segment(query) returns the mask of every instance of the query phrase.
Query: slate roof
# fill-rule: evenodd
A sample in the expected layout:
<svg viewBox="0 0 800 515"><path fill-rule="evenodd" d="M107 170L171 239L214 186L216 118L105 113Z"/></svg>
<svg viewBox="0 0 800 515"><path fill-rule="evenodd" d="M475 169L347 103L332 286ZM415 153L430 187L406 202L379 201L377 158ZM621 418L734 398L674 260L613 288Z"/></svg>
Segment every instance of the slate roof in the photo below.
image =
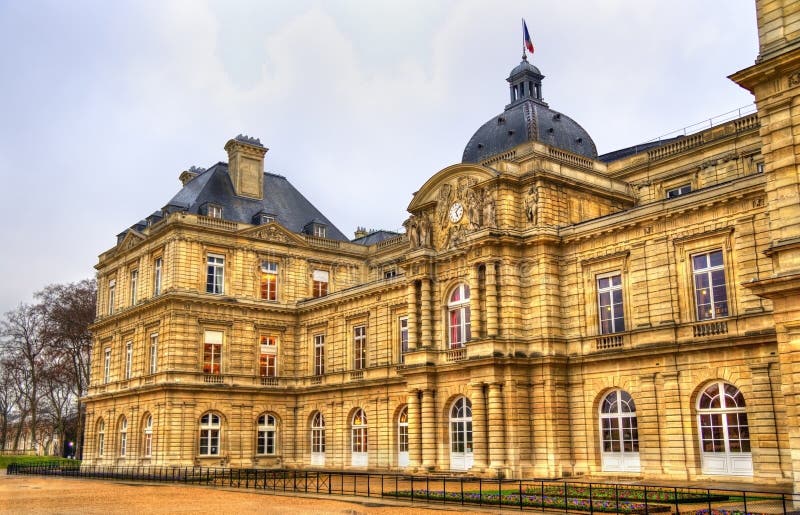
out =
<svg viewBox="0 0 800 515"><path fill-rule="evenodd" d="M222 207L222 219L252 224L254 215L261 212L275 216L277 222L294 233L303 233L306 225L313 221L327 226L326 237L333 240L350 241L347 237L294 187L284 176L271 173L264 173L264 195L262 200L236 196L228 171L227 163L219 162L196 176L185 184L182 188L163 208L168 212L183 211L193 214L201 214L201 207L208 203L215 204Z"/></svg>
<svg viewBox="0 0 800 515"><path fill-rule="evenodd" d="M614 161L654 148L673 142L685 136L680 136L643 143L629 147L609 152L599 156L598 160L608 163Z"/></svg>
<svg viewBox="0 0 800 515"><path fill-rule="evenodd" d="M597 155L596 146L587 131L569 117L551 109L543 103L529 99L511 105L502 113L489 120L478 129L466 145L462 159L463 163L479 163L493 155L498 154L529 141L537 141L594 159Z"/></svg>
<svg viewBox="0 0 800 515"><path fill-rule="evenodd" d="M376 230L362 237L351 240L352 243L369 246L394 237L399 235L400 233L391 231L383 230Z"/></svg>

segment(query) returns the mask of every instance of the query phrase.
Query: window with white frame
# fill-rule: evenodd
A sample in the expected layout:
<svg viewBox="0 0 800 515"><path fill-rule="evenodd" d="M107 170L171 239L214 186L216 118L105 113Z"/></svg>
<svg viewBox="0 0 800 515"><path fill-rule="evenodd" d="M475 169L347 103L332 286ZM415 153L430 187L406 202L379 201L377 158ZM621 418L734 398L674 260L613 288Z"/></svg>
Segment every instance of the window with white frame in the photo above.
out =
<svg viewBox="0 0 800 515"><path fill-rule="evenodd" d="M324 417L321 412L316 411L312 418L310 431L311 437L311 465L325 465L326 437L326 426Z"/></svg>
<svg viewBox="0 0 800 515"><path fill-rule="evenodd" d="M728 300L722 249L708 252L692 255L692 262L697 320L705 320L728 317Z"/></svg>
<svg viewBox="0 0 800 515"><path fill-rule="evenodd" d="M398 419L397 435L398 439L398 465L402 467L408 466L409 440L408 421L408 409L406 405L400 412Z"/></svg>
<svg viewBox="0 0 800 515"><path fill-rule="evenodd" d="M130 273L130 305L133 306L136 304L137 300L138 275L138 270L132 270Z"/></svg>
<svg viewBox="0 0 800 515"><path fill-rule="evenodd" d="M129 341L126 343L125 366L124 379L130 379L132 372L133 348L133 343Z"/></svg>
<svg viewBox="0 0 800 515"><path fill-rule="evenodd" d="M97 434L97 455L100 457L104 456L105 446L105 431L104 433L105 424L103 419L99 419L97 426L98 427Z"/></svg>
<svg viewBox="0 0 800 515"><path fill-rule="evenodd" d="M218 331L204 330L203 361L203 372L207 374L212 374L217 375L221 374L221 354L223 339L223 332Z"/></svg>
<svg viewBox="0 0 800 515"><path fill-rule="evenodd" d="M123 416L120 420L119 425L119 457L125 457L127 453L127 429L128 427L127 418Z"/></svg>
<svg viewBox="0 0 800 515"><path fill-rule="evenodd" d="M312 276L312 296L316 298L324 296L328 294L329 276L329 272L322 270L314 270Z"/></svg>
<svg viewBox="0 0 800 515"><path fill-rule="evenodd" d="M209 254L207 258L206 292L214 294L224 294L224 264L225 260L224 256L219 255Z"/></svg>
<svg viewBox="0 0 800 515"><path fill-rule="evenodd" d="M111 358L111 348L104 348L103 381L104 383L108 383L110 380Z"/></svg>
<svg viewBox="0 0 800 515"><path fill-rule="evenodd" d="M218 456L220 453L219 443L220 445L220 427L221 429L220 417L214 413L206 413L200 418L199 433L199 456Z"/></svg>
<svg viewBox="0 0 800 515"><path fill-rule="evenodd" d="M278 269L278 262L264 261L261 264L260 291L260 297L262 300L277 301Z"/></svg>
<svg viewBox="0 0 800 515"><path fill-rule="evenodd" d="M448 322L449 346L451 349L463 347L467 341L471 340L470 317L470 289L467 284L461 283L452 290L448 302Z"/></svg>
<svg viewBox="0 0 800 515"><path fill-rule="evenodd" d="M319 376L325 373L325 334L319 334L314 336L314 375Z"/></svg>
<svg viewBox="0 0 800 515"><path fill-rule="evenodd" d="M619 272L614 272L597 276L598 308L599 314L600 334L608 334L625 331L625 325L623 303L623 296L622 277Z"/></svg>
<svg viewBox="0 0 800 515"><path fill-rule="evenodd" d="M317 224L313 224L313 235L316 237L325 238L327 233L326 232L326 227L322 225Z"/></svg>
<svg viewBox="0 0 800 515"><path fill-rule="evenodd" d="M666 198L668 199L677 197L691 192L691 184L682 184L682 185L671 188L666 191Z"/></svg>
<svg viewBox="0 0 800 515"><path fill-rule="evenodd" d="M408 328L408 316L404 316L399 318L399 359L400 363L404 363L404 356L408 351L408 337L409 333Z"/></svg>
<svg viewBox="0 0 800 515"><path fill-rule="evenodd" d="M277 342L278 340L276 336L267 335L263 335L260 337L259 360L260 377L277 377Z"/></svg>
<svg viewBox="0 0 800 515"><path fill-rule="evenodd" d="M749 434L749 427L744 396L737 387L722 380L716 380L706 387L697 399L697 412L701 450L702 470L703 474L738 475L752 476L753 466Z"/></svg>
<svg viewBox="0 0 800 515"><path fill-rule="evenodd" d="M153 292L154 296L160 295L161 291L162 279L162 270L163 260L160 256L154 260L153 288Z"/></svg>
<svg viewBox="0 0 800 515"><path fill-rule="evenodd" d="M108 314L110 315L114 313L115 305L116 279L111 279L108 284Z"/></svg>
<svg viewBox="0 0 800 515"><path fill-rule="evenodd" d="M272 455L276 454L276 446L277 424L275 416L268 414L263 414L258 418L257 437L257 454L262 455Z"/></svg>
<svg viewBox="0 0 800 515"><path fill-rule="evenodd" d="M354 346L353 350L354 354L354 365L353 363L354 370L362 370L366 368L367 364L367 349L366 326L361 325L354 327Z"/></svg>
<svg viewBox="0 0 800 515"><path fill-rule="evenodd" d="M207 216L213 218L222 218L222 207L218 205L214 204L208 204L206 208L207 212Z"/></svg>
<svg viewBox="0 0 800 515"><path fill-rule="evenodd" d="M368 447L368 433L367 418L363 409L359 408L354 412L351 422L351 465L356 466L366 466L368 463L367 459Z"/></svg>
<svg viewBox="0 0 800 515"><path fill-rule="evenodd" d="M157 372L158 346L158 333L154 333L150 335L149 360L149 374L154 374Z"/></svg>
<svg viewBox="0 0 800 515"><path fill-rule="evenodd" d="M151 457L153 448L152 444L153 430L153 416L148 414L145 419L143 431L143 457Z"/></svg>

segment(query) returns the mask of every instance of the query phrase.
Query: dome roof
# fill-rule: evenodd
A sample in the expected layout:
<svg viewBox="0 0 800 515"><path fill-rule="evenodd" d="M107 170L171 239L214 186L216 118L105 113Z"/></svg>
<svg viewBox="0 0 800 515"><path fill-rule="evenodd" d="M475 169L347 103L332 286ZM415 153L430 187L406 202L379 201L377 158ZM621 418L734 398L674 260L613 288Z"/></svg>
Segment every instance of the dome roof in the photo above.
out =
<svg viewBox="0 0 800 515"><path fill-rule="evenodd" d="M504 112L483 124L475 133L466 145L462 158L463 163L480 163L493 156L530 141L536 141L593 159L597 159L597 150L592 138L579 124L569 117L549 108L542 98L541 82L544 77L536 66L529 63L524 55L522 62L513 69L507 79L510 85L511 103L507 105Z"/></svg>
<svg viewBox="0 0 800 515"><path fill-rule="evenodd" d="M545 105L531 100L527 100L511 106L502 113L483 124L470 139L463 152L462 163L480 163L493 155L501 153L529 141L536 141L593 159L597 158L596 146L587 131L569 117L551 109Z"/></svg>

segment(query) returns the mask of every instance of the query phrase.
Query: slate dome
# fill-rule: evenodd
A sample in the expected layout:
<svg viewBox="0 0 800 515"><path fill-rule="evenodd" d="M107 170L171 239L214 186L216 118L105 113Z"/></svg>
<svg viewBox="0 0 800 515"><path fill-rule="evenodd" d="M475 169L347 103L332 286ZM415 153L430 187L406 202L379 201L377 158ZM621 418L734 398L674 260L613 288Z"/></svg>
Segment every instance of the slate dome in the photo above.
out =
<svg viewBox="0 0 800 515"><path fill-rule="evenodd" d="M593 159L597 158L596 146L587 131L571 118L550 108L542 99L541 82L544 77L536 66L529 63L524 55L522 62L513 69L507 79L510 85L511 102L505 108L504 112L494 117L482 125L475 133L466 145L462 158L463 163L478 163L528 141L539 141L551 146Z"/></svg>

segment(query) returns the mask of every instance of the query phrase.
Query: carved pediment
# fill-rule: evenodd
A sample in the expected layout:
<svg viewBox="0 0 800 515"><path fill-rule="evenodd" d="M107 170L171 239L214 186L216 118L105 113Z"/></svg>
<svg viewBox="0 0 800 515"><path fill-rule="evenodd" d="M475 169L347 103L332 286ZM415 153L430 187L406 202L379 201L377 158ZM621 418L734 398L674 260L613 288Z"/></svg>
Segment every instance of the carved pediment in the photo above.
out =
<svg viewBox="0 0 800 515"><path fill-rule="evenodd" d="M271 222L267 224L248 228L239 233L243 236L271 242L290 244L304 244L305 242L276 222Z"/></svg>
<svg viewBox="0 0 800 515"><path fill-rule="evenodd" d="M147 237L145 235L133 229L129 229L127 233L121 242L117 246L117 250L127 250L132 248L137 245Z"/></svg>

